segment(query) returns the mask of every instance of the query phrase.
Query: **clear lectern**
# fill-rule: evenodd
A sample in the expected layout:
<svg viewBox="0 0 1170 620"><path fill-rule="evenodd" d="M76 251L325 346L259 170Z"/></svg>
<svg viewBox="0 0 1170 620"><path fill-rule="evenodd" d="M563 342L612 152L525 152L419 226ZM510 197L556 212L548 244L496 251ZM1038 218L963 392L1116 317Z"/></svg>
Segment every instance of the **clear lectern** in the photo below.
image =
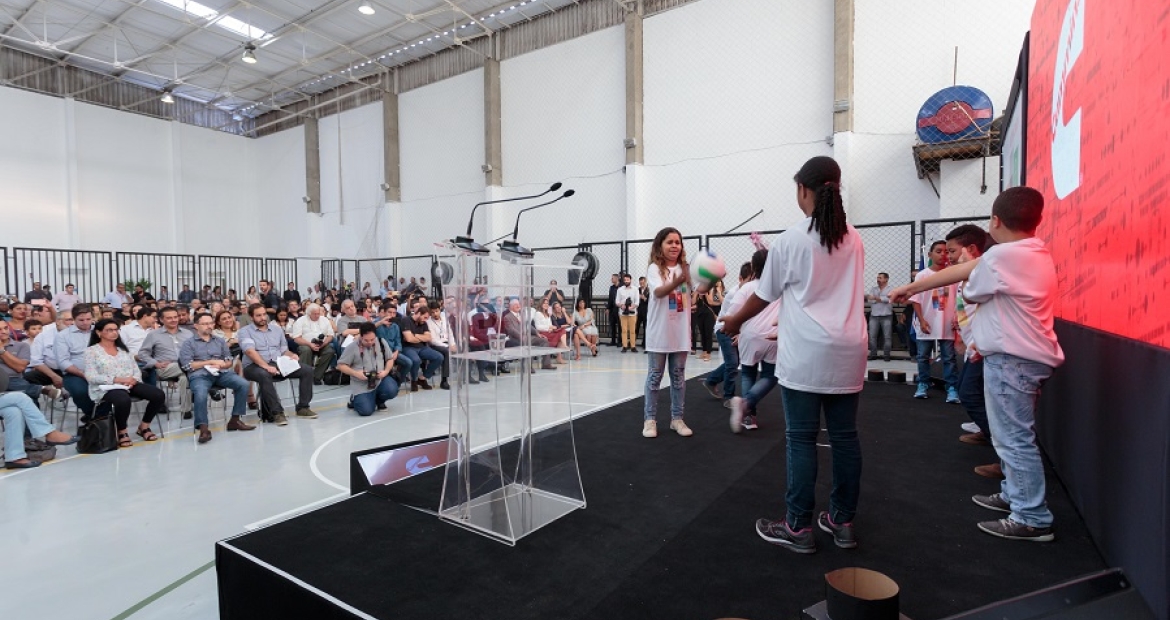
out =
<svg viewBox="0 0 1170 620"><path fill-rule="evenodd" d="M553 346L532 329L533 301L540 301L550 280L565 281L566 272L581 269L573 265L541 265L537 259L497 254L481 255L446 242L439 247L439 260L450 264L450 282L442 287L457 352L450 354L450 444L439 514L442 519L510 545L552 521L586 505L577 462L571 411L571 366L555 366L556 370L539 370L555 356L567 354L568 350ZM509 371L493 376L488 385L469 386L487 366ZM539 389L534 389L533 372L540 372Z"/></svg>

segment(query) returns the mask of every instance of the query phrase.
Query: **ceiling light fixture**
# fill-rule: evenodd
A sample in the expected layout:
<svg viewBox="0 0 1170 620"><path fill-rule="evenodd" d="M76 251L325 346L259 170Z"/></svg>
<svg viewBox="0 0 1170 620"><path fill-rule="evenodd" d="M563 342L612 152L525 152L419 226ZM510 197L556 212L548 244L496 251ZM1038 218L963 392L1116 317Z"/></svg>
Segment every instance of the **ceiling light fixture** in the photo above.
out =
<svg viewBox="0 0 1170 620"><path fill-rule="evenodd" d="M175 101L170 91L164 91L161 98L161 102L167 104L173 104Z"/></svg>
<svg viewBox="0 0 1170 620"><path fill-rule="evenodd" d="M358 9L359 12L365 15L373 15L376 11L368 0L363 0L359 6Z"/></svg>
<svg viewBox="0 0 1170 620"><path fill-rule="evenodd" d="M257 64L257 59L255 55L255 51L256 47L250 43L245 46L244 52L242 56L242 61L249 64Z"/></svg>

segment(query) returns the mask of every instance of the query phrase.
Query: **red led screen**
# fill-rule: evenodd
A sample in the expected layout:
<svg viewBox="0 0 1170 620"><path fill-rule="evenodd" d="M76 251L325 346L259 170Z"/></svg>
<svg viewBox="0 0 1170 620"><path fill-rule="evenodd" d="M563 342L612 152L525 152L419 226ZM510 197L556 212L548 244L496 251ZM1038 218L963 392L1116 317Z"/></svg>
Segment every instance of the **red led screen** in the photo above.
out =
<svg viewBox="0 0 1170 620"><path fill-rule="evenodd" d="M1057 317L1170 349L1170 184L1170 5L1165 2L1107 2L1100 0L1038 0L1032 17L1027 130L1027 183L1046 196L1045 220L1039 232L1051 249L1057 266L1060 289Z"/></svg>

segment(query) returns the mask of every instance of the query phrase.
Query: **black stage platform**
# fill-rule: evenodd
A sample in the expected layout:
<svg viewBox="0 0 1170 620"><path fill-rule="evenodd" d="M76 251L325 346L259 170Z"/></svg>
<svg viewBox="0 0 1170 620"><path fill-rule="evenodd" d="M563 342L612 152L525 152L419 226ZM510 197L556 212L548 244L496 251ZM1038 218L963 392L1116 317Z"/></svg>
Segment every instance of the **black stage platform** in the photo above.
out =
<svg viewBox="0 0 1170 620"><path fill-rule="evenodd" d="M901 584L901 612L916 620L939 618L1049 586L1106 567L1058 480L1049 475L1048 498L1056 519L1057 541L1046 544L1006 541L979 532L974 523L998 517L970 501L971 494L997 491L998 484L972 474L972 467L994 461L994 450L957 442L965 416L960 406L912 399L913 385L868 384L862 396L859 424L864 460L863 488L856 526L861 547L850 551L837 549L819 530L817 555L796 555L760 540L752 527L756 518L782 516L785 473L783 422L778 389L765 400L758 431L731 435L725 409L694 380L688 382L687 420L696 435L684 439L663 428L656 440L641 438L641 398L577 420L575 427L587 506L509 547L441 521L435 516L368 493L264 529L220 542L216 552L221 618L557 618L795 618L808 606L824 599L823 574L839 567L859 566L883 572ZM438 470L393 485L396 494L438 506ZM818 507L827 505L830 469L827 448L821 458ZM660 420L668 416L667 390L661 390Z"/></svg>

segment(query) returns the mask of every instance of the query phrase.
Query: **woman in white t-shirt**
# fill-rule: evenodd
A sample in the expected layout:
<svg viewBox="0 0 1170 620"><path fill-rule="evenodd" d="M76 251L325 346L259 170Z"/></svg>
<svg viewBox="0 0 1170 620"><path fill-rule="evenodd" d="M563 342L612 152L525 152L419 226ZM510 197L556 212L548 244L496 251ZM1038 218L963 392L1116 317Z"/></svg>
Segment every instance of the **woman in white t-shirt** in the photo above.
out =
<svg viewBox="0 0 1170 620"><path fill-rule="evenodd" d="M756 429L757 404L776 386L775 368L777 349L777 324L780 301L776 300L771 303L760 313L743 324L738 340L738 357L740 364L741 393L745 396L732 398L730 404L731 411L730 424L733 433ZM768 256L768 250L757 250L753 255L751 261L752 272L751 279L740 287L732 301L733 307L742 307L746 300L755 294Z"/></svg>
<svg viewBox="0 0 1170 620"><path fill-rule="evenodd" d="M781 520L758 519L756 532L767 541L802 554L816 551L813 529L817 459L816 441L823 409L833 461L833 482L829 509L814 516L819 528L833 535L836 546L853 549L857 545L852 526L859 495L862 458L856 427L856 416L865 370L868 339L864 316L864 247L858 232L847 223L840 192L840 168L832 158L821 156L809 159L795 176L798 206L808 218L792 226L774 240L756 292L734 316L724 317L724 331L735 335L747 320L762 312L772 301L781 300L778 328L777 378L781 386L786 421L788 489L786 495L787 515Z"/></svg>
<svg viewBox="0 0 1170 620"><path fill-rule="evenodd" d="M657 437L657 396L665 368L669 368L671 404L671 429L685 437L693 434L683 420L685 389L685 367L691 339L691 321L688 267L681 234L677 229L669 227L659 231L654 239L651 250L651 257L646 276L650 294L648 303L645 345L649 366L644 395L645 400L643 436L648 438Z"/></svg>

